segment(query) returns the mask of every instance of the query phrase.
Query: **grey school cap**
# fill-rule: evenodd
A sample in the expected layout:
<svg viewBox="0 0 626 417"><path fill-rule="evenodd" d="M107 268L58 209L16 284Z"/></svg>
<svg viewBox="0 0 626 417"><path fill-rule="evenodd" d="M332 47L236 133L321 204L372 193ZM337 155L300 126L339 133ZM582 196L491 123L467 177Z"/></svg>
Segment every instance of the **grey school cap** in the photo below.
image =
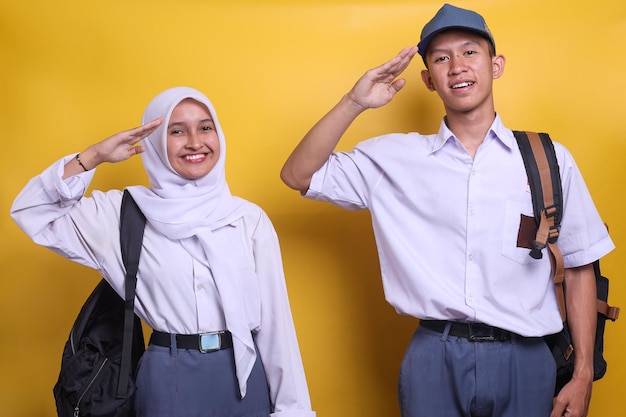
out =
<svg viewBox="0 0 626 417"><path fill-rule="evenodd" d="M449 4L445 4L430 21L423 28L418 45L418 51L424 60L430 42L436 35L445 30L452 29L461 29L475 32L484 37L490 42L495 50L495 42L491 33L483 17L477 13L473 11L456 7Z"/></svg>

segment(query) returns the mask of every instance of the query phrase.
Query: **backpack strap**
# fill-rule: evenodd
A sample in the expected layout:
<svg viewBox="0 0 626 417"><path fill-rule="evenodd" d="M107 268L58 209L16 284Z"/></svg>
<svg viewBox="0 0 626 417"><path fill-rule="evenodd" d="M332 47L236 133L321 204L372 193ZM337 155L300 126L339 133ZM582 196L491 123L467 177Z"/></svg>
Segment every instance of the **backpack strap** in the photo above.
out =
<svg viewBox="0 0 626 417"><path fill-rule="evenodd" d="M597 299L597 311L607 319L614 321L619 317L620 307L614 306L610 306L608 303L608 279L603 276L600 270L600 263L597 259L593 264L594 272L596 277L597 291L598 296Z"/></svg>
<svg viewBox="0 0 626 417"><path fill-rule="evenodd" d="M534 214L538 227L537 233L530 254L534 259L541 259L543 248L548 247L554 279L554 283L561 316L564 322L566 318L565 299L563 286L564 278L564 263L562 254L556 243L559 235L560 223L563 211L563 203L560 172L553 144L548 134L518 131L513 131L522 155L527 174L532 197Z"/></svg>
<svg viewBox="0 0 626 417"><path fill-rule="evenodd" d="M608 319L615 321L619 316L620 308L615 306L611 306L605 301L598 299L597 302L597 311Z"/></svg>
<svg viewBox="0 0 626 417"><path fill-rule="evenodd" d="M121 366L118 384L117 398L125 398L130 373L133 331L133 327L135 319L134 312L134 304L137 279L137 273L146 219L129 192L125 189L123 193L120 218L120 239L123 263L126 269L125 288L125 305L123 342Z"/></svg>

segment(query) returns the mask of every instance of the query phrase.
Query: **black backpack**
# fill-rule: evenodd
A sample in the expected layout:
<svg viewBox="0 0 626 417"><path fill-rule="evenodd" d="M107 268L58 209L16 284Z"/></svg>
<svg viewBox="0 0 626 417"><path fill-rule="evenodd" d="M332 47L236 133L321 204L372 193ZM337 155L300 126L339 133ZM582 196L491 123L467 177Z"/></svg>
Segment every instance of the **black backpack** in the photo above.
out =
<svg viewBox="0 0 626 417"><path fill-rule="evenodd" d="M134 415L135 374L138 362L145 349L144 338L140 319L133 313L136 282L136 276L143 237L145 218L128 192L124 190L120 218L120 235L123 261L126 268L125 291L125 300L120 297L103 278L83 305L76 319L64 348L58 380L53 389L58 417L130 417Z"/></svg>
<svg viewBox="0 0 626 417"><path fill-rule="evenodd" d="M524 162L530 186L537 232L530 254L531 257L538 259L542 256L541 249L548 247L554 277L555 289L564 326L562 332L544 337L554 356L557 367L557 378L555 386L555 396L572 377L574 366L574 350L565 311L564 281L564 271L563 258L557 244L563 207L562 189L558 163L552 142L548 134L518 131L514 131ZM603 377L606 372L607 364L603 354L605 324L607 319L614 321L619 317L620 308L608 305L609 280L601 274L599 259L593 263L596 281L598 314L594 350L594 381Z"/></svg>

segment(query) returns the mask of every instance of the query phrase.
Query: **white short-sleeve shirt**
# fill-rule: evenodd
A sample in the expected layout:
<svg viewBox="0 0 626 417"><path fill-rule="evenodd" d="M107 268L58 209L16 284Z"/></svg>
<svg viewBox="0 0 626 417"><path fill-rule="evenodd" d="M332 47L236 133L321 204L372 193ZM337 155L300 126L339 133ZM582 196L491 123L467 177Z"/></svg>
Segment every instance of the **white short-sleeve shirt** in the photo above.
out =
<svg viewBox="0 0 626 417"><path fill-rule="evenodd" d="M517 245L521 215L533 217L531 194L521 154L511 131L504 126L498 115L473 159L443 121L437 135L423 135L415 133L385 135L362 142L349 152L335 152L315 174L305 197L328 202L351 210L370 209L379 256L386 299L398 312L419 318L482 322L513 331L524 336L540 336L560 331L561 325L548 255L537 261L529 256L529 249ZM558 243L568 267L585 265L605 255L614 247L572 156L562 145L554 143L563 183L564 210Z"/></svg>

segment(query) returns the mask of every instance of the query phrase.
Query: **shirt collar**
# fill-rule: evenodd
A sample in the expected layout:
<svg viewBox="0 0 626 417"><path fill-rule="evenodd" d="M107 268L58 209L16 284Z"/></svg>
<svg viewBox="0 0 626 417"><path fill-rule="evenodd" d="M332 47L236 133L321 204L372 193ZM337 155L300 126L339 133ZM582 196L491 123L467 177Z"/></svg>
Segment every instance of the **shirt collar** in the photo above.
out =
<svg viewBox="0 0 626 417"><path fill-rule="evenodd" d="M496 112L496 116L485 138L497 139L510 150L514 144L514 137L511 131L504 126L500 117ZM443 147L448 140L456 139L454 133L450 130L445 122L445 118L443 118L438 132L432 145L431 153L434 153Z"/></svg>

